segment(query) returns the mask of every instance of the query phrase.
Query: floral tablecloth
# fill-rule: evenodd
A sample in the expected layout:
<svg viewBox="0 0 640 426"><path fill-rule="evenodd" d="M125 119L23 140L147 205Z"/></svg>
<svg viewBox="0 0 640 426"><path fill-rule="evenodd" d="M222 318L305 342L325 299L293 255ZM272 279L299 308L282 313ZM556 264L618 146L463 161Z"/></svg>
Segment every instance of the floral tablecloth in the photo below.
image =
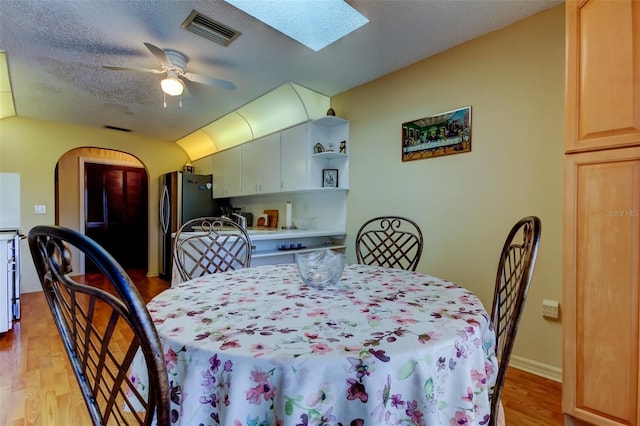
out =
<svg viewBox="0 0 640 426"><path fill-rule="evenodd" d="M414 272L361 265L348 265L335 289L321 291L305 286L300 279L294 264L261 266L198 278L181 284L158 295L147 305L162 339L171 388L172 422L183 425L296 425L487 425L490 411L489 398L497 373L494 333L487 313L476 296L450 282ZM143 391L146 377L135 369L130 373Z"/></svg>

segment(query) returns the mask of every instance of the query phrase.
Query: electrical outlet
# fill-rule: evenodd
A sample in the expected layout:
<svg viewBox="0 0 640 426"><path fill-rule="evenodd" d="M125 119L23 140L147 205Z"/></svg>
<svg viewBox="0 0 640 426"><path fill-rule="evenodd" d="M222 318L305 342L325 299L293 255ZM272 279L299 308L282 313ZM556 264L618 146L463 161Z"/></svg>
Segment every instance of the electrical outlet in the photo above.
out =
<svg viewBox="0 0 640 426"><path fill-rule="evenodd" d="M559 319L559 303L555 300L543 299L543 317L550 319Z"/></svg>
<svg viewBox="0 0 640 426"><path fill-rule="evenodd" d="M37 214L46 214L46 205L34 205L34 213Z"/></svg>

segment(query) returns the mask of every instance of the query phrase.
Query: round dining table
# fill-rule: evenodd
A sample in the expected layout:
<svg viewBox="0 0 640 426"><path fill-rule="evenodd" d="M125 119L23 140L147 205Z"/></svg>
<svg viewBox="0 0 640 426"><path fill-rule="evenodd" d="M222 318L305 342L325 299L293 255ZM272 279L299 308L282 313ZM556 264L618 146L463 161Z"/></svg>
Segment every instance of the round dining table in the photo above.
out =
<svg viewBox="0 0 640 426"><path fill-rule="evenodd" d="M490 414L490 397L498 371L493 327L483 304L473 293L451 282L416 272L355 264L346 266L339 282L331 288L317 289L303 284L294 264L260 266L204 276L180 284L159 294L147 304L162 341L171 390L171 414L173 424L248 426L271 425L487 425ZM135 362L131 379L144 391L145 379L142 366L136 371Z"/></svg>

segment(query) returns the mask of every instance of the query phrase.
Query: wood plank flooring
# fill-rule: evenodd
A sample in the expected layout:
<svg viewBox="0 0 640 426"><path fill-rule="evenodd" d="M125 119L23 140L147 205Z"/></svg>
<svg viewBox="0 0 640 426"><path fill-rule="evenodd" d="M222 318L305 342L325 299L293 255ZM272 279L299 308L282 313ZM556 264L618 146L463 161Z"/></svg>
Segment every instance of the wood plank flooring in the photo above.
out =
<svg viewBox="0 0 640 426"><path fill-rule="evenodd" d="M22 319L14 324L13 330L0 336L0 426L50 426L90 425L91 422L47 305L42 292L22 295ZM561 384L511 367L508 373L502 398L507 424L515 426L542 426L562 425L561 402ZM143 298L148 301L160 292L169 287L167 282L157 278L147 278L141 271L129 271Z"/></svg>

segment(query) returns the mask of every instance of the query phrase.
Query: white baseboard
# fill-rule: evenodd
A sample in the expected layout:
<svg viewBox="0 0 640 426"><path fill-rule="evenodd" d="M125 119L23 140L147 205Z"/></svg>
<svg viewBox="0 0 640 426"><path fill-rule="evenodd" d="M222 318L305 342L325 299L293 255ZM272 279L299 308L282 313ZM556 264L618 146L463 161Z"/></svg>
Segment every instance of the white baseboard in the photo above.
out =
<svg viewBox="0 0 640 426"><path fill-rule="evenodd" d="M522 357L516 355L512 355L509 364L509 366L558 382L562 383L562 369L560 368Z"/></svg>

